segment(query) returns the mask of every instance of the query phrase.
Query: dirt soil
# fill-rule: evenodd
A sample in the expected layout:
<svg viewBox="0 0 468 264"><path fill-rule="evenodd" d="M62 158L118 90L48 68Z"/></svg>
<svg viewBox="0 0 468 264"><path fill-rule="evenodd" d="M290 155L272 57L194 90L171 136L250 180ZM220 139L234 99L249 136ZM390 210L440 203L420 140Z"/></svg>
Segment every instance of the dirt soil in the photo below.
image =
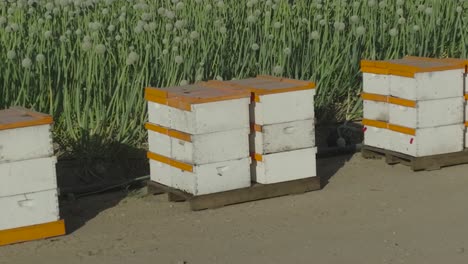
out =
<svg viewBox="0 0 468 264"><path fill-rule="evenodd" d="M186 264L199 263L347 263L468 263L468 165L451 167L436 171L414 173L402 165L390 166L379 160L365 160L358 153L352 157L337 157L319 161L319 174L329 179L328 184L320 191L230 206L214 210L190 212L187 203L169 203L166 196L145 196L143 191L128 195L123 192L114 192L62 203L62 211L67 222L69 235L57 238L0 247L0 264L30 263L66 264L81 263L167 263Z"/></svg>

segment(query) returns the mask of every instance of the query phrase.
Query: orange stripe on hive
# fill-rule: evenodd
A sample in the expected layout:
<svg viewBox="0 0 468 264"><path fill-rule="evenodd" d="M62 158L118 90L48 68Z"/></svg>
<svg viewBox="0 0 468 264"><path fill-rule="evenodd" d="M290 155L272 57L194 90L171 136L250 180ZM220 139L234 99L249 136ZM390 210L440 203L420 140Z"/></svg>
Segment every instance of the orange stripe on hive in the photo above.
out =
<svg viewBox="0 0 468 264"><path fill-rule="evenodd" d="M376 94L366 93L362 92L364 93L361 93L361 98L364 100L380 102L387 102L388 100L388 96Z"/></svg>
<svg viewBox="0 0 468 264"><path fill-rule="evenodd" d="M390 96L388 99L388 102L392 104L408 107L415 108L417 104L417 102L416 101L399 98Z"/></svg>
<svg viewBox="0 0 468 264"><path fill-rule="evenodd" d="M193 172L193 165L174 160L170 158L151 152L147 152L147 156L148 158L159 162L164 163L170 166L181 169L182 170L190 172Z"/></svg>
<svg viewBox="0 0 468 264"><path fill-rule="evenodd" d="M464 96L465 100L468 100L468 94L465 94Z"/></svg>
<svg viewBox="0 0 468 264"><path fill-rule="evenodd" d="M145 126L146 129L175 138L185 141L190 142L192 142L192 139L191 134L190 134L175 130L166 128L161 126L150 123L146 123Z"/></svg>
<svg viewBox="0 0 468 264"><path fill-rule="evenodd" d="M393 131L409 135L411 135L415 136L416 134L416 129L392 124L389 124L388 127L388 129Z"/></svg>
<svg viewBox="0 0 468 264"><path fill-rule="evenodd" d="M0 230L0 246L29 241L37 240L42 239L64 235L66 234L65 225L64 220L59 220L59 221L29 226L5 230Z"/></svg>
<svg viewBox="0 0 468 264"><path fill-rule="evenodd" d="M251 153L251 158L254 160L261 162L263 161L263 156L261 154L255 153Z"/></svg>
<svg viewBox="0 0 468 264"><path fill-rule="evenodd" d="M466 123L465 121L465 126L468 127L468 120Z"/></svg>
<svg viewBox="0 0 468 264"><path fill-rule="evenodd" d="M388 128L388 123L386 122L376 120L364 119L362 120L362 124L366 126L370 126L374 127L381 128L385 129Z"/></svg>

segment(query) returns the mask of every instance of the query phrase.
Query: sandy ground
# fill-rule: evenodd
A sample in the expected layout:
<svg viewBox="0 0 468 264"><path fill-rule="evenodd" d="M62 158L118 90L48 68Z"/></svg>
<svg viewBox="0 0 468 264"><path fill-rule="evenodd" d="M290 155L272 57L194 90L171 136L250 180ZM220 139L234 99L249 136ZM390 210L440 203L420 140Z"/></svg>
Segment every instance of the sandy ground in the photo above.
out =
<svg viewBox="0 0 468 264"><path fill-rule="evenodd" d="M338 157L319 161L319 173L330 180L323 190L300 195L290 196L230 206L214 210L190 212L186 203L168 203L165 196L145 196L137 193L128 196L121 192L88 197L64 204L63 209L70 234L63 237L8 246L0 248L0 263L155 263L332 263L468 263L468 165L445 168L438 171L413 173L403 165L388 166L381 160L364 160L358 153L351 157Z"/></svg>

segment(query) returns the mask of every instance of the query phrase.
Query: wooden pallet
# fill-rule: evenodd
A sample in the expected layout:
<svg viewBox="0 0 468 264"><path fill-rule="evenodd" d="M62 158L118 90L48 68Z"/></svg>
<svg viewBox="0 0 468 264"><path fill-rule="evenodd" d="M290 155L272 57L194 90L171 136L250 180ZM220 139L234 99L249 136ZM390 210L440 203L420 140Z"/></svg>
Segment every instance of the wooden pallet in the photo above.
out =
<svg viewBox="0 0 468 264"><path fill-rule="evenodd" d="M175 202L188 201L190 205L191 210L195 211L207 209L212 209L234 204L235 204L288 195L298 194L321 189L320 178L318 177L312 177L303 179L271 184L254 184L250 187L210 194L195 196L174 188L169 187L153 181L148 181L147 186L149 194L158 194L167 193L169 201Z"/></svg>
<svg viewBox="0 0 468 264"><path fill-rule="evenodd" d="M405 154L383 149L365 145L363 145L361 151L363 157L368 159L377 158L385 158L386 163L390 165L399 164L407 165L414 171L419 171L424 170L428 171L433 170L438 170L444 167L463 164L468 164L468 150L458 152L436 155L420 157L415 157Z"/></svg>

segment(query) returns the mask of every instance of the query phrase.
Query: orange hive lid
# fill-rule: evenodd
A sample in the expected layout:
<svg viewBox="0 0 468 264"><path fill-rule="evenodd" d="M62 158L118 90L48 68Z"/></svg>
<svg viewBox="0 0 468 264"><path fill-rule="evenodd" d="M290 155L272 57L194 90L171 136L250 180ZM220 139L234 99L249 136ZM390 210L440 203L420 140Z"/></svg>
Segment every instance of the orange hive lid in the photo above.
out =
<svg viewBox="0 0 468 264"><path fill-rule="evenodd" d="M391 60L377 61L361 60L361 72L383 74L388 74L414 78L415 74L418 73L440 71L450 70L457 69L464 69L466 65L466 60L448 59L424 59L420 57L405 57L401 59Z"/></svg>
<svg viewBox="0 0 468 264"><path fill-rule="evenodd" d="M465 72L467 72L468 74L468 59L454 58L432 58L426 57L410 56L406 56L403 58L411 60L430 61L438 61L436 60L447 62L459 63L463 65L465 68Z"/></svg>
<svg viewBox="0 0 468 264"><path fill-rule="evenodd" d="M12 129L19 128L34 126L53 124L53 118L49 115L33 111L25 108L17 107L13 107L5 110L0 110L0 130Z"/></svg>
<svg viewBox="0 0 468 264"><path fill-rule="evenodd" d="M189 111L191 110L191 105L220 101L243 98L247 98L251 95L248 91L232 90L226 85L218 87L210 87L201 82L194 84L190 85L159 88L147 87L145 90L145 100L154 102Z"/></svg>
<svg viewBox="0 0 468 264"><path fill-rule="evenodd" d="M238 80L224 81L225 82L215 81L210 81L207 83L219 83L217 84L225 83L229 85L234 89L241 90L246 90L252 93L257 96L261 95L270 94L280 93L303 90L314 89L316 86L314 82L297 80L293 79L284 78L276 77L265 75L259 75L254 78L250 78Z"/></svg>

